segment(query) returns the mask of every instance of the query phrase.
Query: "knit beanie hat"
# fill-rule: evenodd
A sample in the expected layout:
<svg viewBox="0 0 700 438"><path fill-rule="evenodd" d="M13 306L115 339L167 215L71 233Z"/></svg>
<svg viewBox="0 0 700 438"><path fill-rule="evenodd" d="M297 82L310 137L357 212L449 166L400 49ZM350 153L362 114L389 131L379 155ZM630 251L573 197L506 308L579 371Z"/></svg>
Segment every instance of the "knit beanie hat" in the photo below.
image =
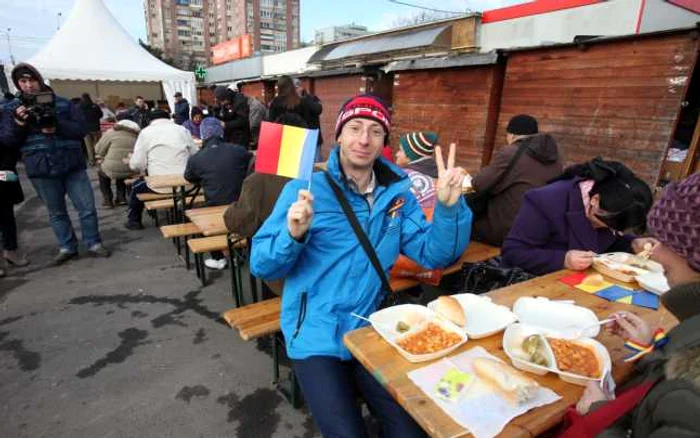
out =
<svg viewBox="0 0 700 438"><path fill-rule="evenodd" d="M220 101L227 100L225 99L232 100L232 96L234 92L228 88L224 86L217 86L214 91L215 98Z"/></svg>
<svg viewBox="0 0 700 438"><path fill-rule="evenodd" d="M223 137L224 133L223 128L220 121L213 117L208 117L203 119L200 125L200 136L203 142L212 137Z"/></svg>
<svg viewBox="0 0 700 438"><path fill-rule="evenodd" d="M438 135L432 132L412 132L401 137L399 141L400 146L410 161L414 161L426 157L433 155L435 145L438 143Z"/></svg>
<svg viewBox="0 0 700 438"><path fill-rule="evenodd" d="M647 223L650 230L661 242L686 260L692 269L700 272L700 173L696 173L682 181L669 184L656 204L649 213Z"/></svg>
<svg viewBox="0 0 700 438"><path fill-rule="evenodd" d="M338 115L335 130L336 141L339 137L344 125L350 120L357 118L364 118L373 120L381 124L386 133L384 144L388 144L391 121L391 117L387 108L381 99L375 96L365 94L361 94L350 99L342 105Z"/></svg>
<svg viewBox="0 0 700 438"><path fill-rule="evenodd" d="M680 285L673 288L661 296L661 300L665 307L680 321L682 321L700 314L700 282L694 282Z"/></svg>
<svg viewBox="0 0 700 438"><path fill-rule="evenodd" d="M520 114L515 116L511 118L506 128L506 132L516 135L533 135L538 133L538 124L537 120L533 117L529 115L524 114Z"/></svg>

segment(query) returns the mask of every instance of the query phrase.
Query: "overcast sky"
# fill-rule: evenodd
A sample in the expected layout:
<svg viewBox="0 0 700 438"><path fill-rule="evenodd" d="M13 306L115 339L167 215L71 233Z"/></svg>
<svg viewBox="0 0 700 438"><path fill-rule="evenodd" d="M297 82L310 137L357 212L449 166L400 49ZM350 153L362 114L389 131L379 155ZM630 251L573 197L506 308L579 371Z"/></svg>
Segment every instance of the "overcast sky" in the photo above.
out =
<svg viewBox="0 0 700 438"><path fill-rule="evenodd" d="M16 61L26 60L47 43L55 32L59 23L66 20L76 0L0 0L0 61L9 64L9 55L6 31L9 27L11 48ZM419 9L394 3L388 0L301 0L301 36L303 41L309 41L313 39L315 29L354 22L366 26L371 30L384 30L390 28L397 19L410 16L420 11ZM145 39L146 32L143 8L144 0L103 0L120 24L136 39ZM408 0L404 2L436 9L451 11L481 11L524 2L524 0ZM86 35L88 39L100 35Z"/></svg>

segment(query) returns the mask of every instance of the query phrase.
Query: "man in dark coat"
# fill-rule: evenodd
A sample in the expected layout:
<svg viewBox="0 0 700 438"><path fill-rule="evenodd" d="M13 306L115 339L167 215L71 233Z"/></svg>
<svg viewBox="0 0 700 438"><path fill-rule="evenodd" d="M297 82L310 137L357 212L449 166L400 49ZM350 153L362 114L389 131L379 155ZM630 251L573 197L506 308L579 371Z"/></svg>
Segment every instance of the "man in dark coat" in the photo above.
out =
<svg viewBox="0 0 700 438"><path fill-rule="evenodd" d="M137 96L134 101L134 106L128 110L129 115L129 119L130 119L138 124L140 128L144 128L148 126L150 122L149 111L148 105L145 101L143 97Z"/></svg>
<svg viewBox="0 0 700 438"><path fill-rule="evenodd" d="M249 109L248 103L246 98L242 93L234 91L226 87L218 86L215 90L215 96L217 105L216 116L218 119L224 122L224 138L226 142L236 144L244 147L248 146L250 140Z"/></svg>
<svg viewBox="0 0 700 438"><path fill-rule="evenodd" d="M512 118L508 124L506 138L508 145L496 153L490 164L482 169L473 179L472 184L477 193L481 190L488 190L488 208L485 215L476 218L473 227L473 240L496 246L501 246L519 210L522 199L527 190L545 185L549 181L562 173L563 166L556 141L549 134L538 134L537 120L527 115L520 115ZM511 170L495 186L491 187L502 175L520 147L525 149Z"/></svg>
<svg viewBox="0 0 700 438"><path fill-rule="evenodd" d="M102 244L92 188L86 172L86 162L81 147L81 141L87 132L84 117L79 108L63 98L55 96L52 89L44 84L43 78L32 65L21 63L14 67L11 76L15 85L20 91L19 97L9 102L2 108L3 114L0 129L0 143L13 148L18 148L25 164L26 171L39 197L46 205L49 211L50 223L59 242L59 252L54 259L56 265L78 256L78 242L67 211L65 199L67 194L78 211L83 239L91 256L107 257L111 254ZM53 103L48 106L26 106L35 96L45 98L48 93Z"/></svg>
<svg viewBox="0 0 700 438"><path fill-rule="evenodd" d="M80 103L80 107L84 115L88 132L84 139L87 153L88 163L91 166L95 165L95 145L99 140L101 132L100 129L100 120L103 116L103 112L100 107L93 102L89 94L90 93L83 93Z"/></svg>
<svg viewBox="0 0 700 438"><path fill-rule="evenodd" d="M181 125L186 121L189 120L190 113L190 109L189 102L183 97L181 92L176 92L174 96L175 100L175 106L173 116L175 123Z"/></svg>
<svg viewBox="0 0 700 438"><path fill-rule="evenodd" d="M212 117L208 117L203 120L200 126L200 131L203 142L201 150L189 158L183 178L194 184L202 184L207 206L226 205L238 200L242 184L247 172L250 154L243 146L226 143L223 139L223 130L220 121ZM226 260L220 252L212 253L212 259L206 260L204 265L213 269L222 269L226 267Z"/></svg>

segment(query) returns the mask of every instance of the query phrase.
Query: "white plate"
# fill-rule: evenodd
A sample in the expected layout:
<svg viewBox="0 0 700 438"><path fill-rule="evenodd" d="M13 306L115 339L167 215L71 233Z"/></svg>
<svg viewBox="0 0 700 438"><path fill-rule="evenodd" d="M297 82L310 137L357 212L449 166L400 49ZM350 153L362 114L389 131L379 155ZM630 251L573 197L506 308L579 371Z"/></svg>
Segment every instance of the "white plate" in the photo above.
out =
<svg viewBox="0 0 700 438"><path fill-rule="evenodd" d="M489 297L470 294L457 294L451 296L459 302L464 312L466 321L464 329L468 336L473 339L480 339L494 335L502 331L509 325L518 320L517 316L506 306L494 304ZM428 304L428 308L435 311L436 300Z"/></svg>
<svg viewBox="0 0 700 438"><path fill-rule="evenodd" d="M521 370L542 376L550 372L557 372L554 366L555 360L550 347L546 343L545 354L549 362L550 366L543 366L530 362L522 348L522 343L525 338L531 335L540 333L535 327L516 323L509 326L504 333L502 345L505 353L511 360L512 365Z"/></svg>
<svg viewBox="0 0 700 438"><path fill-rule="evenodd" d="M634 277L641 287L648 291L658 295L661 295L667 292L670 288L667 279L664 274L656 272L651 272L647 274L641 275Z"/></svg>
<svg viewBox="0 0 700 438"><path fill-rule="evenodd" d="M431 310L426 307L417 305L406 304L390 307L373 313L369 318L372 323L374 329L405 358L410 362L417 363L436 359L448 354L467 342L468 338L467 334L460 328L454 324L438 316ZM397 341L418 331L429 322L437 323L444 330L455 333L460 336L461 340L456 344L448 348L433 353L418 355L412 354L404 350L396 344ZM387 330L388 327L394 329L400 320L409 324L411 328L408 332L398 335Z"/></svg>

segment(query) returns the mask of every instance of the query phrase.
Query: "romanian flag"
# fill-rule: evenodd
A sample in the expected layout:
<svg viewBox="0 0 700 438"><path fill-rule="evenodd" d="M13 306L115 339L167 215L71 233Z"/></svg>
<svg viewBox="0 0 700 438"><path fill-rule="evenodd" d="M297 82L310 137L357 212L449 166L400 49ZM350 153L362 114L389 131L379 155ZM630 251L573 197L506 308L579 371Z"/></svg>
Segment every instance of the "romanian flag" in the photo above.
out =
<svg viewBox="0 0 700 438"><path fill-rule="evenodd" d="M262 122L260 132L256 157L255 171L261 173L274 174L291 178L306 180L310 180L312 175L318 135L318 130L312 130L267 122Z"/></svg>

